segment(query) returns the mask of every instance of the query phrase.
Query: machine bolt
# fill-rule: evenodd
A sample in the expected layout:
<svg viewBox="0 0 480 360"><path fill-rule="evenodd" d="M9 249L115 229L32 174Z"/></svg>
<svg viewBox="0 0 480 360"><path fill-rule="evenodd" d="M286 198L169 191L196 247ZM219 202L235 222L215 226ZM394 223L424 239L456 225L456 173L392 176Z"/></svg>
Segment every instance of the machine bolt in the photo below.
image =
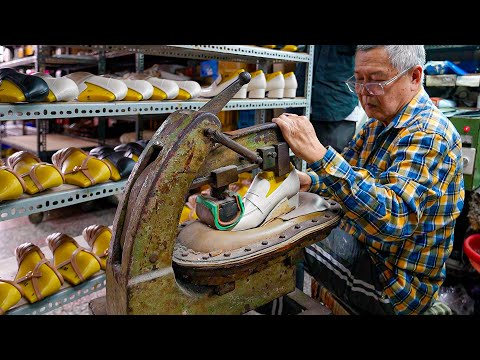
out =
<svg viewBox="0 0 480 360"><path fill-rule="evenodd" d="M251 248L249 247L245 247L244 251L249 252L247 251L251 251Z"/></svg>
<svg viewBox="0 0 480 360"><path fill-rule="evenodd" d="M225 253L224 254L225 257L229 257L231 254L227 252Z"/></svg>
<svg viewBox="0 0 480 360"><path fill-rule="evenodd" d="M279 238L283 239L287 236L284 235L280 235Z"/></svg>
<svg viewBox="0 0 480 360"><path fill-rule="evenodd" d="M264 245L268 245L268 241L262 241L262 243L260 244Z"/></svg>
<svg viewBox="0 0 480 360"><path fill-rule="evenodd" d="M157 262L159 257L158 255L159 254L155 252L151 254L149 258L149 260L151 263L155 263Z"/></svg>
<svg viewBox="0 0 480 360"><path fill-rule="evenodd" d="M295 229L299 229L302 227L299 225L295 225L294 227Z"/></svg>

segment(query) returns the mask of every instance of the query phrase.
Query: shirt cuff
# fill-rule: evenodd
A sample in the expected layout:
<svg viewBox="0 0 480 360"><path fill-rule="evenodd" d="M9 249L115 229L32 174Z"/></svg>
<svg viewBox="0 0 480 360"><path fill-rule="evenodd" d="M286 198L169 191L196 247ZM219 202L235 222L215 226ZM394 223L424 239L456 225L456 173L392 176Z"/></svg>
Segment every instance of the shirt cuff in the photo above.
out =
<svg viewBox="0 0 480 360"><path fill-rule="evenodd" d="M312 181L308 192L312 192L314 188L318 188L321 185L322 181L318 173L325 165L325 161L323 160L327 159L327 162L331 160L335 155L335 151L329 146L326 147L327 151L325 155L322 159L317 161L313 163L307 164L308 169L307 173L310 177Z"/></svg>

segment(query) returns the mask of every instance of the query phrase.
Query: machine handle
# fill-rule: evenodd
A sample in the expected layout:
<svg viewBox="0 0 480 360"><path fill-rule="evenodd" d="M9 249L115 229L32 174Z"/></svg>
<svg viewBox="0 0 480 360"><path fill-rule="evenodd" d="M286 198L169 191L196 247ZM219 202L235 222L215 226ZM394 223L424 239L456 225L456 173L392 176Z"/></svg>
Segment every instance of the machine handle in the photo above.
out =
<svg viewBox="0 0 480 360"><path fill-rule="evenodd" d="M262 164L263 160L258 154L252 151L240 144L231 139L221 132L209 128L205 130L205 135L210 138L214 141L221 144L225 146L246 158L251 162L258 165Z"/></svg>
<svg viewBox="0 0 480 360"><path fill-rule="evenodd" d="M251 79L251 75L246 71L240 73L237 79L231 84L202 107L197 111L205 112L209 112L213 114L218 114L226 105L241 88L244 85L249 83Z"/></svg>

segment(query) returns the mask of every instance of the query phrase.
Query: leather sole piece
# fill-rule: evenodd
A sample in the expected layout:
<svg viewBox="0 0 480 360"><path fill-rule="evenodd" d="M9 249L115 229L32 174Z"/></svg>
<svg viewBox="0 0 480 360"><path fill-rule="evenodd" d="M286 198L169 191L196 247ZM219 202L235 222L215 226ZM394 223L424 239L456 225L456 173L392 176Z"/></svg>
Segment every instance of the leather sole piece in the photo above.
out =
<svg viewBox="0 0 480 360"><path fill-rule="evenodd" d="M240 232L226 232L212 229L197 220L181 227L173 253L173 263L175 272L194 284L203 285L216 285L228 282L247 275L263 264L287 254L293 250L304 247L321 240L338 224L341 218L341 206L337 204L326 211L312 213L289 220L277 219L262 227ZM212 245L207 239L219 242L218 247L209 251L205 251ZM224 242L220 243L219 236L225 236Z"/></svg>

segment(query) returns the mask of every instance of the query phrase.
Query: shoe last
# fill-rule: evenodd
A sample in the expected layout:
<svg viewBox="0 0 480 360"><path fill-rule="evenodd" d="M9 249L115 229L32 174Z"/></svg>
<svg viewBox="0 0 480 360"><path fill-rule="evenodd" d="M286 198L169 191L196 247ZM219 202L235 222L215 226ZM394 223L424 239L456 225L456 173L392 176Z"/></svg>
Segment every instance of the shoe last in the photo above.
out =
<svg viewBox="0 0 480 360"><path fill-rule="evenodd" d="M111 177L111 169L109 165L103 161L88 154L82 149L74 147L69 147L57 151L57 152L52 155L52 162L64 174L65 183L78 186L83 188L108 181Z"/></svg>
<svg viewBox="0 0 480 360"><path fill-rule="evenodd" d="M126 84L120 80L112 78L94 75L87 72L77 72L64 76L75 82L79 90L78 101L85 102L99 102L118 101L124 99L128 92L128 88Z"/></svg>
<svg viewBox="0 0 480 360"><path fill-rule="evenodd" d="M0 278L0 315L4 315L6 311L12 307L17 304L24 295L24 292L21 286L16 283L16 282Z"/></svg>
<svg viewBox="0 0 480 360"><path fill-rule="evenodd" d="M104 271L106 268L106 263L108 255L109 249L109 244L111 239L112 233L111 229L108 226L95 224L89 226L83 230L82 234L85 240L91 248L93 253L97 255L101 261L101 267Z"/></svg>
<svg viewBox="0 0 480 360"><path fill-rule="evenodd" d="M63 233L52 233L45 239L54 257L54 265L65 280L71 284L76 285L88 279L101 269L101 261L96 254L89 250L80 246L71 236Z"/></svg>
<svg viewBox="0 0 480 360"><path fill-rule="evenodd" d="M122 79L121 81L125 83L128 89L127 94L123 100L128 101L136 101L147 100L151 98L153 94L154 89L152 84L145 80L140 80Z"/></svg>
<svg viewBox="0 0 480 360"><path fill-rule="evenodd" d="M64 283L64 279L57 269L46 259L44 253L37 245L28 242L20 245L15 249L15 253L18 265L18 270L14 281L21 286L24 292L25 297L31 304L44 298L57 292Z"/></svg>
<svg viewBox="0 0 480 360"><path fill-rule="evenodd" d="M73 101L79 94L79 89L74 81L66 77L55 78L48 74L38 72L31 75L42 78L47 84L49 88L49 92L47 96L46 101L50 102L65 101Z"/></svg>
<svg viewBox="0 0 480 360"><path fill-rule="evenodd" d="M42 162L35 154L25 151L19 151L10 156L7 160L9 167L12 169L23 178L26 187L25 192L31 195L41 192L47 189L59 186L64 183L64 177L60 170L55 165Z"/></svg>
<svg viewBox="0 0 480 360"><path fill-rule="evenodd" d="M201 88L200 84L194 81L183 81L171 80L176 82L179 87L179 92L176 98L174 99L178 100L182 100L182 101L196 98L200 95L201 89Z"/></svg>
<svg viewBox="0 0 480 360"><path fill-rule="evenodd" d="M10 168L6 166L0 166L0 202L6 200L11 200L19 198L26 190L26 185L23 179L20 175Z"/></svg>
<svg viewBox="0 0 480 360"><path fill-rule="evenodd" d="M247 87L247 92L248 98L265 98L265 93L267 85L265 74L262 70L260 70L250 73L251 77L251 79Z"/></svg>
<svg viewBox="0 0 480 360"><path fill-rule="evenodd" d="M277 72L267 74L266 77L267 84L266 89L267 97L272 98L284 98L285 80L281 71L277 71Z"/></svg>
<svg viewBox="0 0 480 360"><path fill-rule="evenodd" d="M285 74L284 73L285 86L284 93L284 97L287 98L295 98L296 96L296 91L298 87L298 83L294 72L289 72Z"/></svg>
<svg viewBox="0 0 480 360"><path fill-rule="evenodd" d="M174 99L178 96L179 92L179 86L175 81L166 79L162 79L155 77L150 77L145 80L153 85L154 89L153 94L150 100L170 100Z"/></svg>
<svg viewBox="0 0 480 360"><path fill-rule="evenodd" d="M9 102L13 103L18 102L40 102L45 100L49 92L48 84L42 79L38 77L21 73L11 68L0 69L0 102Z"/></svg>

